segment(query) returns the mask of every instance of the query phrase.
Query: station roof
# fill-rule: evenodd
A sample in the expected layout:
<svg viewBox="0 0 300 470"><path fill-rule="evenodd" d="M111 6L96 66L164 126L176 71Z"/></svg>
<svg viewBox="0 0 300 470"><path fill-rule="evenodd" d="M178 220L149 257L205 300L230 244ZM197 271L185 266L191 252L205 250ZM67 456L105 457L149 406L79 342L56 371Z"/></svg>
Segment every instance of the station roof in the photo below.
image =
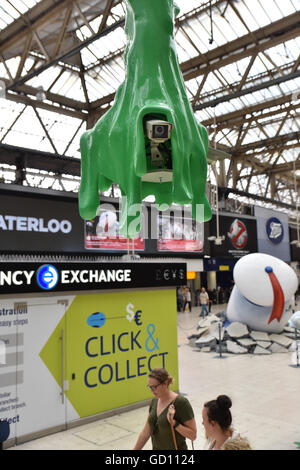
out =
<svg viewBox="0 0 300 470"><path fill-rule="evenodd" d="M209 166L209 180L223 187L230 187L271 200L277 200L298 206L298 188L300 184L300 27L300 0L213 0L208 2L199 0L175 0L180 9L175 25L175 37L178 56L188 96L197 118L209 131L211 148L226 152L231 158ZM66 173L66 165L58 169L60 161L68 157L80 161L79 140L83 131L94 124L112 105L116 91L124 79L125 71L123 57L126 41L124 30L125 16L125 3L120 0L0 0L0 133L0 177L7 182L15 178L16 169L22 168L22 150L19 155L15 147L44 152L50 162L49 155L53 154L53 166L46 171L41 164L23 170L23 184L66 189L78 191L79 177ZM18 158L8 157L11 150Z"/></svg>

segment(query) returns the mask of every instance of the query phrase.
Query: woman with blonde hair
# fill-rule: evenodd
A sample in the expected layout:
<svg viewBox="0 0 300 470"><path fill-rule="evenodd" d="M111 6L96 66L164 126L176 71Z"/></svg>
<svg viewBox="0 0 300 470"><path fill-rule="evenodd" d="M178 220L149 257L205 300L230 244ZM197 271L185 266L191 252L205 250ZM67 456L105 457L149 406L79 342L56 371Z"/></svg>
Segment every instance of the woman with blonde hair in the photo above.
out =
<svg viewBox="0 0 300 470"><path fill-rule="evenodd" d="M152 392L154 396L150 404L148 417L144 427L139 436L135 445L134 450L141 450L151 436L153 450L175 450L173 449L183 450L187 450L186 438L195 440L197 431L193 410L187 398L168 389L173 380L165 369L161 368L156 368L149 373L148 378L148 387Z"/></svg>

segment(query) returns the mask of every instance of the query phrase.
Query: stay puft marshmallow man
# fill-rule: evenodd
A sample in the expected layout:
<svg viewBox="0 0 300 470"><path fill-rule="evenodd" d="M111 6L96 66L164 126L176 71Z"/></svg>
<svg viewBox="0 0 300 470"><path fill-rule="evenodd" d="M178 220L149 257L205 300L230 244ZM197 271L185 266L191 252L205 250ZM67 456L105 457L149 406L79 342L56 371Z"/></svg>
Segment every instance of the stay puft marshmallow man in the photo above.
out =
<svg viewBox="0 0 300 470"><path fill-rule="evenodd" d="M297 276L293 269L283 261L273 256L261 253L253 253L243 257L236 263L233 273L235 284L231 294L227 308L227 317L230 322L238 321L247 325L252 329L259 331L263 331L273 333L280 333L288 321L292 314L291 306L294 305L294 295L298 286L298 281Z"/></svg>

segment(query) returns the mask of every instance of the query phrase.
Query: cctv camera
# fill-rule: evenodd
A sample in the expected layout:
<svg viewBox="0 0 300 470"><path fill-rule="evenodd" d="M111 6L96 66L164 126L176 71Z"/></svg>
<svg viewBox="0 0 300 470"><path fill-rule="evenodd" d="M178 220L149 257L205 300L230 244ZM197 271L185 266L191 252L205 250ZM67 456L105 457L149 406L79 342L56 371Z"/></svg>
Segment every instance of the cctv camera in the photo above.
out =
<svg viewBox="0 0 300 470"><path fill-rule="evenodd" d="M154 142L160 143L170 139L171 135L171 132L173 128L173 124L166 122L168 121L158 120L148 120L150 121L146 121L146 134L149 139Z"/></svg>

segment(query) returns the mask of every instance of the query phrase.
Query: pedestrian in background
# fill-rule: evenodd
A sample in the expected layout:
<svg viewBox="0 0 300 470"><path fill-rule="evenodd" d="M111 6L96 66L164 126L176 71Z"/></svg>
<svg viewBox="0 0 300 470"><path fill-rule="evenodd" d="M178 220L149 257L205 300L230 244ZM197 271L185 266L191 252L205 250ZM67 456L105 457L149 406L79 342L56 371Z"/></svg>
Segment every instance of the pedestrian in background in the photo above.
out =
<svg viewBox="0 0 300 470"><path fill-rule="evenodd" d="M177 310L178 312L182 312L183 310L183 299L182 290L180 286L178 289L177 287Z"/></svg>
<svg viewBox="0 0 300 470"><path fill-rule="evenodd" d="M200 295L200 299L201 311L199 316L205 317L205 312L207 316L209 313L207 309L207 307L209 303L209 297L204 287L202 287Z"/></svg>
<svg viewBox="0 0 300 470"><path fill-rule="evenodd" d="M186 299L184 305L183 311L185 311L186 306L188 303L189 307L189 312L193 311L192 310L191 296L191 292L189 287L187 287L186 290Z"/></svg>

